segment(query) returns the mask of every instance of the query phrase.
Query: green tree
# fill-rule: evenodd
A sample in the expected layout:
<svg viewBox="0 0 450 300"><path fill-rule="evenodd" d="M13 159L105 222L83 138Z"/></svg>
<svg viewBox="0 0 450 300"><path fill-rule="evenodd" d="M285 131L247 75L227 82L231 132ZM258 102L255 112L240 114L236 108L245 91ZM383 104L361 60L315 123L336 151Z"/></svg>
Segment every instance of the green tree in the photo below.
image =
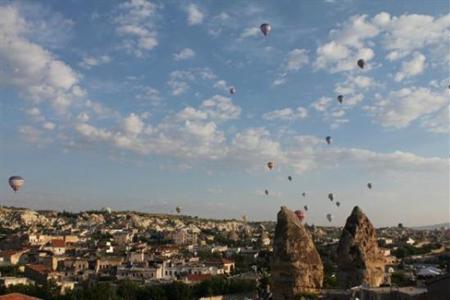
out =
<svg viewBox="0 0 450 300"><path fill-rule="evenodd" d="M168 299L187 300L191 300L192 298L192 290L190 286L181 282L174 282L170 284L165 286L165 288L166 294Z"/></svg>
<svg viewBox="0 0 450 300"><path fill-rule="evenodd" d="M410 280L409 280L404 272L395 272L391 274L391 284L394 286L400 286L398 287L406 286L410 285Z"/></svg>

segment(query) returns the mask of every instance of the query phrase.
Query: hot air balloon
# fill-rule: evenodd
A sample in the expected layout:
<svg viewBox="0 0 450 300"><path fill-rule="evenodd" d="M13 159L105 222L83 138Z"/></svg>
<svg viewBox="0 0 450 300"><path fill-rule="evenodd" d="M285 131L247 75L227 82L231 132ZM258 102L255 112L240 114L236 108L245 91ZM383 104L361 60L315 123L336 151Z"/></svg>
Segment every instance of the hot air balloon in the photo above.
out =
<svg viewBox="0 0 450 300"><path fill-rule="evenodd" d="M234 87L230 87L229 92L231 95L235 94L236 93L236 89Z"/></svg>
<svg viewBox="0 0 450 300"><path fill-rule="evenodd" d="M329 193L328 196L329 200L332 201L334 200L334 196L333 193Z"/></svg>
<svg viewBox="0 0 450 300"><path fill-rule="evenodd" d="M9 184L12 189L16 192L22 187L24 183L24 179L20 176L11 176L9 179Z"/></svg>
<svg viewBox="0 0 450 300"><path fill-rule="evenodd" d="M401 223L399 223L398 226L398 228L403 228L403 224Z"/></svg>
<svg viewBox="0 0 450 300"><path fill-rule="evenodd" d="M303 192L302 195L304 197L306 197L306 192Z"/></svg>
<svg viewBox="0 0 450 300"><path fill-rule="evenodd" d="M359 66L362 70L363 69L365 65L365 61L363 59L359 59L357 62L358 68Z"/></svg>
<svg viewBox="0 0 450 300"><path fill-rule="evenodd" d="M342 105L343 101L343 95L338 95L337 99L339 103L341 103Z"/></svg>
<svg viewBox="0 0 450 300"><path fill-rule="evenodd" d="M270 33L272 28L271 29L271 25L267 23L264 23L260 25L260 29L264 36L266 36Z"/></svg>
<svg viewBox="0 0 450 300"><path fill-rule="evenodd" d="M309 208L308 205L304 205L304 210L307 211L308 211Z"/></svg>
<svg viewBox="0 0 450 300"><path fill-rule="evenodd" d="M331 144L332 139L331 136L327 136L325 139L328 145Z"/></svg>
<svg viewBox="0 0 450 300"><path fill-rule="evenodd" d="M368 183L367 186L370 190L372 188L372 184L370 183Z"/></svg>
<svg viewBox="0 0 450 300"><path fill-rule="evenodd" d="M178 214L181 213L181 208L182 207L178 206L176 207L176 211Z"/></svg>
<svg viewBox="0 0 450 300"><path fill-rule="evenodd" d="M326 215L327 220L330 222L332 222L333 218L333 215L329 213Z"/></svg>
<svg viewBox="0 0 450 300"><path fill-rule="evenodd" d="M336 203L337 208L338 207L340 207L340 202L338 200Z"/></svg>
<svg viewBox="0 0 450 300"><path fill-rule="evenodd" d="M272 170L274 166L274 162L273 161L269 161L267 164L268 169L271 170Z"/></svg>
<svg viewBox="0 0 450 300"><path fill-rule="evenodd" d="M292 176L288 176L288 180L291 181L292 181Z"/></svg>
<svg viewBox="0 0 450 300"><path fill-rule="evenodd" d="M268 196L269 195L269 191L266 189L265 191L265 195Z"/></svg>
<svg viewBox="0 0 450 300"><path fill-rule="evenodd" d="M301 210L297 210L294 212L300 221L301 222L302 222L305 216L304 212Z"/></svg>

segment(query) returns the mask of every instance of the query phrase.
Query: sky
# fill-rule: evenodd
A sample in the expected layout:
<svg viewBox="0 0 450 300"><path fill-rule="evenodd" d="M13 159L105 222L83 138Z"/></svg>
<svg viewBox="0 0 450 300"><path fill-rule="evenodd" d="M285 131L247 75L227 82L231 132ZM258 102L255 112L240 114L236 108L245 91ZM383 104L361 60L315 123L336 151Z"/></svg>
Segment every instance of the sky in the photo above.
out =
<svg viewBox="0 0 450 300"><path fill-rule="evenodd" d="M319 1L73 1L0 1L0 179L0 204L34 208L78 211L109 207L113 209L173 213L176 206L181 206L184 214L203 217L236 218L247 215L250 220L274 220L281 205L298 210L308 204L307 223L342 226L354 205L359 205L376 226L391 226L401 222L406 226L442 223L450 220L449 170L450 10L448 1ZM8 187L8 178L13 175L23 176L26 184L16 194ZM272 30L265 38L258 27L263 23L270 23ZM365 69L357 68L357 59L365 59ZM275 161L275 167L270 172L266 166L267 161ZM326 221L326 213L334 214L333 222ZM330 146L325 141L326 135L333 137ZM343 95L343 104L337 103L337 95ZM334 193L334 203L328 200L328 193Z"/></svg>

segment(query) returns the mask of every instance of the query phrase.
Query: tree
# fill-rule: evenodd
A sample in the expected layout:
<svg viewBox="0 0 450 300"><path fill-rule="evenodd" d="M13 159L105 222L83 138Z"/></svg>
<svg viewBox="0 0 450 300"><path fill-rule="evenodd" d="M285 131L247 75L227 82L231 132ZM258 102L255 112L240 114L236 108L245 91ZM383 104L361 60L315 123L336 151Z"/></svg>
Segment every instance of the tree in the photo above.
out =
<svg viewBox="0 0 450 300"><path fill-rule="evenodd" d="M192 291L191 287L181 282L174 282L170 284L165 286L165 289L168 300L169 299L187 300L191 300L192 298Z"/></svg>
<svg viewBox="0 0 450 300"><path fill-rule="evenodd" d="M391 275L391 285L396 286L401 286L399 287L411 285L410 284L410 281L404 272L393 272Z"/></svg>

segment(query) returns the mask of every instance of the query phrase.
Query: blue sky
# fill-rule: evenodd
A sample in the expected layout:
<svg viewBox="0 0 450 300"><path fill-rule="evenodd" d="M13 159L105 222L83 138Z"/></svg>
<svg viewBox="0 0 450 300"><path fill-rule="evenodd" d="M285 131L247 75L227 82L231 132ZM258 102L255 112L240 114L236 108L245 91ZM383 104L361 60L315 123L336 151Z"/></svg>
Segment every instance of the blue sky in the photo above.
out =
<svg viewBox="0 0 450 300"><path fill-rule="evenodd" d="M449 221L449 117L450 17L448 1L143 1L55 1L43 3L0 1L0 176L5 183L0 190L1 204L40 208L81 210L105 207L170 213L179 204L186 214L220 218L239 217L246 213L252 221L274 219L281 204L297 210L308 204L307 222L325 225L327 212L335 215L332 225L342 225L354 205L360 205L377 226L398 224L419 225ZM17 174L26 179L25 187L15 195L6 185L8 177ZM265 38L258 28L265 21L273 26L271 33ZM342 204L339 209L326 198L331 191ZM277 166L270 172L264 167L268 160L274 160ZM362 71L355 64L360 57L368 64ZM334 138L331 146L324 143L326 135ZM345 97L341 105L335 99L340 93ZM367 190L367 182L372 182L374 189ZM237 89L234 95L229 94L230 87Z"/></svg>

